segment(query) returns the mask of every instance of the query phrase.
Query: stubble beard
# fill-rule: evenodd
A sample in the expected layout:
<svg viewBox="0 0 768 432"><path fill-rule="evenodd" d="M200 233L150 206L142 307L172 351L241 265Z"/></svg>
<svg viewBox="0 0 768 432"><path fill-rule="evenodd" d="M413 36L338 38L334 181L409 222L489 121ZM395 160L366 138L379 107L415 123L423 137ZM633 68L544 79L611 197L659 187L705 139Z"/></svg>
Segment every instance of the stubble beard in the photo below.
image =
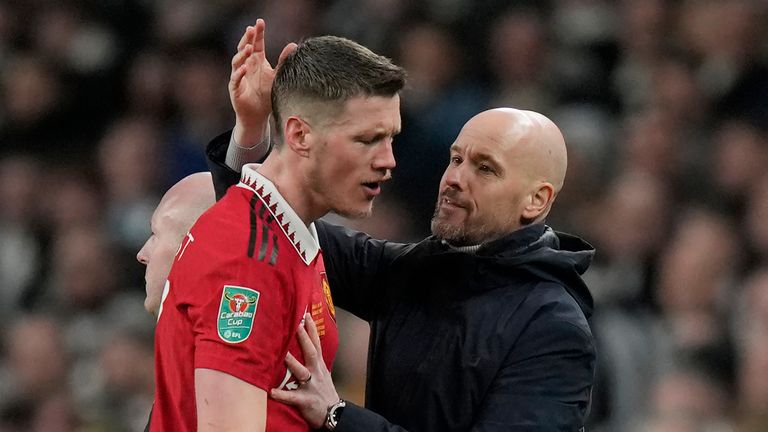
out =
<svg viewBox="0 0 768 432"><path fill-rule="evenodd" d="M513 231L512 229L508 230L503 230L498 227L494 228L486 223L478 223L473 226L469 226L466 220L459 224L451 224L444 220L440 213L440 202L437 203L431 222L431 231L434 236L441 240L443 240L449 244L456 247L477 245L497 239Z"/></svg>
<svg viewBox="0 0 768 432"><path fill-rule="evenodd" d="M332 181L324 181L326 180L321 171L320 164L316 164L308 173L307 176L309 187L313 194L325 203L331 212L343 217L350 219L362 219L370 217L372 213L372 204L363 209L348 207L344 204L347 200L344 194L338 191Z"/></svg>
<svg viewBox="0 0 768 432"><path fill-rule="evenodd" d="M373 212L373 202L363 209L355 208L351 205L347 208L347 204L350 200L342 193L338 189L333 183L333 179L328 180L327 176L323 175L321 163L317 163L307 172L307 177L309 188L315 196L319 197L333 213L348 219L364 219L370 217ZM325 143L321 156L326 157L328 143Z"/></svg>
<svg viewBox="0 0 768 432"><path fill-rule="evenodd" d="M461 246L477 244L480 242L475 240L475 237L471 231L477 231L468 228L466 219L458 224L450 224L441 213L441 203L445 198L455 200L458 192L453 188L447 187L439 194L431 222L431 231L434 236L454 246Z"/></svg>
<svg viewBox="0 0 768 432"><path fill-rule="evenodd" d="M474 244L476 244L467 231L465 223L455 225L451 224L444 220L440 213L440 207L439 202L435 209L431 222L431 231L434 236L454 246L464 246Z"/></svg>
<svg viewBox="0 0 768 432"><path fill-rule="evenodd" d="M369 206L366 210L352 209L336 208L332 209L333 212L339 215L349 219L364 219L370 217L372 214L372 206Z"/></svg>

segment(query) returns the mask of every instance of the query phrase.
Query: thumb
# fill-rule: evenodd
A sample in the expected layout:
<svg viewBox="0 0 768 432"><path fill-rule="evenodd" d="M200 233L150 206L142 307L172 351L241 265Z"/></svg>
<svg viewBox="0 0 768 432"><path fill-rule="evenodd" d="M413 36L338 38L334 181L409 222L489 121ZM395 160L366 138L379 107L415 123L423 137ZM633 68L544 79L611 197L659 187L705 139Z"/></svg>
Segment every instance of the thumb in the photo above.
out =
<svg viewBox="0 0 768 432"><path fill-rule="evenodd" d="M283 49L279 57L278 62L275 68L276 69L280 67L287 57L297 49L298 45L295 43L291 42L286 45Z"/></svg>

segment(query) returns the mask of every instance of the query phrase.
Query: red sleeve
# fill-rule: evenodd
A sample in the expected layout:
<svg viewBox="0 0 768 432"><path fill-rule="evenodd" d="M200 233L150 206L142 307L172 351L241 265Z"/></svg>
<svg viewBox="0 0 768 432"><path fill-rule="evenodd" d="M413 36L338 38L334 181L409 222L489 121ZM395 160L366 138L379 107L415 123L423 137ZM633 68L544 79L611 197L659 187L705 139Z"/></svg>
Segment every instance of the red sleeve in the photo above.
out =
<svg viewBox="0 0 768 432"><path fill-rule="evenodd" d="M194 287L189 293L195 293L189 302L188 315L194 333L195 345L194 367L218 370L243 380L267 391L279 384L283 376L277 376L282 367L290 339L295 334L294 315L295 294L290 280L275 267L243 255L236 258L216 259L214 251L206 251L198 247L194 253L190 253L186 268L184 285Z"/></svg>

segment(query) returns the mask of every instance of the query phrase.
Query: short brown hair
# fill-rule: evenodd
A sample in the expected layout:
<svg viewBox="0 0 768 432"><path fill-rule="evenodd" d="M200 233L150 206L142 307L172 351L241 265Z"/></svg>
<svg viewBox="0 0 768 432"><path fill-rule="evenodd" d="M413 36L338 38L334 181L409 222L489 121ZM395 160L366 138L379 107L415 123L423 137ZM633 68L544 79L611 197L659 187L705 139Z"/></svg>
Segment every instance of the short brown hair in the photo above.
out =
<svg viewBox="0 0 768 432"><path fill-rule="evenodd" d="M323 36L306 39L285 60L277 71L272 90L272 105L274 118L277 124L278 136L282 135L282 112L290 103L333 102L344 102L350 98L358 96L394 96L404 87L406 76L405 70L386 58L351 40L335 36Z"/></svg>

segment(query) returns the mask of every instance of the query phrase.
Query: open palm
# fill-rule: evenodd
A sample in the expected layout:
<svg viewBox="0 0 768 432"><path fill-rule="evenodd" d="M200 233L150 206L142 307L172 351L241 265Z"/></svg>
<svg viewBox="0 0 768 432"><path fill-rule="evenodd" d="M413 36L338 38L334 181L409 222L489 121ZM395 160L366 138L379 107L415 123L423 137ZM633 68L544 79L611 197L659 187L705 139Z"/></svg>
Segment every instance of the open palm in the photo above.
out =
<svg viewBox="0 0 768 432"><path fill-rule="evenodd" d="M265 49L265 23L262 19L258 19L255 25L247 28L238 45L238 50L232 60L232 70L228 87L232 105L237 117L238 124L245 129L257 128L265 124L271 110L271 90L277 68L288 55L295 50L297 44L289 43L282 51L277 65L274 69L266 58Z"/></svg>

